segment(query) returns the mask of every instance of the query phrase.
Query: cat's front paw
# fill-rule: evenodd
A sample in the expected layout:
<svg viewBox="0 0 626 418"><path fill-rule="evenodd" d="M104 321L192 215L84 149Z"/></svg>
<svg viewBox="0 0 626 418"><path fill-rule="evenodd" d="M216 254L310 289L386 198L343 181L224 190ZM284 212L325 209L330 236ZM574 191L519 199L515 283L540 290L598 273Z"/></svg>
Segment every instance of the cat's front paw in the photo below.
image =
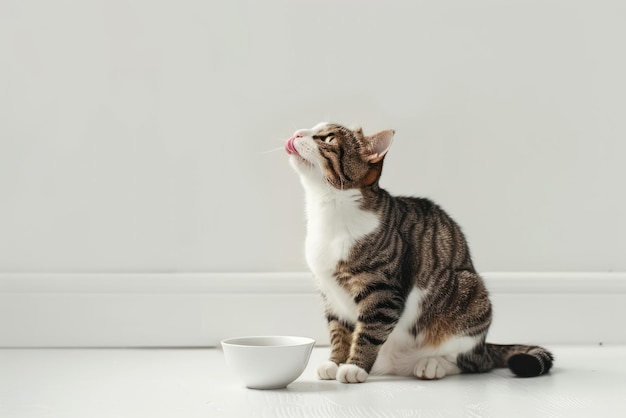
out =
<svg viewBox="0 0 626 418"><path fill-rule="evenodd" d="M317 371L317 375L320 380L335 380L339 366L334 362L329 360L319 365Z"/></svg>
<svg viewBox="0 0 626 418"><path fill-rule="evenodd" d="M358 366L351 364L343 364L337 369L336 379L342 383L360 383L365 382L368 376L368 372Z"/></svg>

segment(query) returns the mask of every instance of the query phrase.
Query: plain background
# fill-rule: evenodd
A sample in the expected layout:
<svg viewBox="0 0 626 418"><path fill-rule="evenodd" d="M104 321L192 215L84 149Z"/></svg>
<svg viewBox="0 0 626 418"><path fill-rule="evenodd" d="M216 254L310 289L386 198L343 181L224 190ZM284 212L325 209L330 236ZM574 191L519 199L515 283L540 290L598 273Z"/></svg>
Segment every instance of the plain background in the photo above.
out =
<svg viewBox="0 0 626 418"><path fill-rule="evenodd" d="M0 1L0 272L214 272L303 271L304 212L302 190L281 146L294 130L325 120L364 127L366 134L393 127L397 137L388 156L381 185L394 193L427 196L441 203L463 227L470 241L477 268L482 271L624 271L626 267L625 177L626 116L626 5L620 0L462 1L150 1L95 0L89 1Z"/></svg>

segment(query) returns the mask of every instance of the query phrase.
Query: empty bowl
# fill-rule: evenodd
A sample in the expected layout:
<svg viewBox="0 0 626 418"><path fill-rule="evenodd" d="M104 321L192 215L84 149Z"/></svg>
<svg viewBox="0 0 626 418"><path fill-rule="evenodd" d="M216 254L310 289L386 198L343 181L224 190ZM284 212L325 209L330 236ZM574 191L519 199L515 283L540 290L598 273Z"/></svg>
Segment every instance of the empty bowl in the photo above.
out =
<svg viewBox="0 0 626 418"><path fill-rule="evenodd" d="M252 336L225 339L221 343L227 364L248 388L257 389L278 389L283 388L298 378L304 370L308 362L315 340L305 337L283 336Z"/></svg>

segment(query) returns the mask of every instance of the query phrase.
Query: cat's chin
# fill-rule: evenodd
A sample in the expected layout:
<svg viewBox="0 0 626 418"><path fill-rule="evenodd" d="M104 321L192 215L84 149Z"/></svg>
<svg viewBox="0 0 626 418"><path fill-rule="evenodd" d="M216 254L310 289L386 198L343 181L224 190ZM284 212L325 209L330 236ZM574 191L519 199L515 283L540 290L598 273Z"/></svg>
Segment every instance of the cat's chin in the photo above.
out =
<svg viewBox="0 0 626 418"><path fill-rule="evenodd" d="M302 157L298 154L291 154L289 158L292 167L298 171L303 169L308 170L309 170L315 166L309 161Z"/></svg>

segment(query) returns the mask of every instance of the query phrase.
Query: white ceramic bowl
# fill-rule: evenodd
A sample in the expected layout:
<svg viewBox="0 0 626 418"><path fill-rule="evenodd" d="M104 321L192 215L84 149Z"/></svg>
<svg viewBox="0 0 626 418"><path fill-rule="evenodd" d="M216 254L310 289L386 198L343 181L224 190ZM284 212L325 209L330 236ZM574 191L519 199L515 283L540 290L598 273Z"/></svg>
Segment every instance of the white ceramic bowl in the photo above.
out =
<svg viewBox="0 0 626 418"><path fill-rule="evenodd" d="M315 340L305 337L283 336L251 336L226 339L221 342L227 364L248 388L257 389L276 389L283 388L298 378L304 370L308 362Z"/></svg>

